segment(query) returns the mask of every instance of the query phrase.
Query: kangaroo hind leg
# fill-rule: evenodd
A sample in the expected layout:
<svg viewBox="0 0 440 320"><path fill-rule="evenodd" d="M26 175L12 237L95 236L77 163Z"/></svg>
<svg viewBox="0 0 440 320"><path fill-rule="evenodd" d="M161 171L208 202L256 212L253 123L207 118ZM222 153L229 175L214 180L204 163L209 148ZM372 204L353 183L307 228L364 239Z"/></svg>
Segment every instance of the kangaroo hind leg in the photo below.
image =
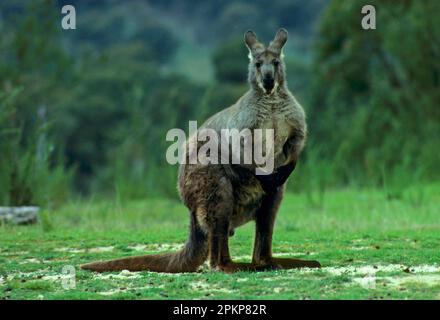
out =
<svg viewBox="0 0 440 320"><path fill-rule="evenodd" d="M320 267L320 263L318 261L308 260L304 260L289 258L277 258L272 256L272 244L273 230L276 216L284 191L284 187L282 187L274 193L266 195L256 215L256 231L253 258L253 263L262 267L266 266L267 268L282 269L286 269L301 268L305 267L314 268Z"/></svg>

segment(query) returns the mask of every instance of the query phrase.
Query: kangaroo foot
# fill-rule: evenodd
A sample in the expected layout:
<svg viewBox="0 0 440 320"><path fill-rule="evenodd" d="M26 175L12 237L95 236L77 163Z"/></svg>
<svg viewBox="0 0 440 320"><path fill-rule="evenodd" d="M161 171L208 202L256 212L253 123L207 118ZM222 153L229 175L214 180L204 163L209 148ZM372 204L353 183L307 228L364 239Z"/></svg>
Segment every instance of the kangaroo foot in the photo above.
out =
<svg viewBox="0 0 440 320"><path fill-rule="evenodd" d="M243 263L230 262L223 264L216 267L217 270L227 273L231 273L243 271L252 272L259 272L274 269L274 265L259 265L251 263Z"/></svg>
<svg viewBox="0 0 440 320"><path fill-rule="evenodd" d="M288 258L271 258L270 263L268 263L274 267L274 268L279 269L287 269L302 268L306 267L311 268L320 268L321 264L317 261L313 260L304 260Z"/></svg>

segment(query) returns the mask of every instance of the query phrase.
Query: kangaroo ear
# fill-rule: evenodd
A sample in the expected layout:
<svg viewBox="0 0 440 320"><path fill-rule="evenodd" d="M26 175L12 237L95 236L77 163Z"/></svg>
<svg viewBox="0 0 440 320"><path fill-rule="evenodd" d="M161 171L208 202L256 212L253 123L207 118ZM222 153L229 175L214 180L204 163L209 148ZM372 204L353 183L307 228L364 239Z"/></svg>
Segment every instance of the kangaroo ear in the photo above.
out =
<svg viewBox="0 0 440 320"><path fill-rule="evenodd" d="M282 49L287 41L288 35L288 33L286 29L282 28L280 28L277 32L273 41L270 43L269 48L270 50L275 52L281 55Z"/></svg>
<svg viewBox="0 0 440 320"><path fill-rule="evenodd" d="M244 34L244 39L245 43L249 50L252 55L256 55L255 54L264 50L264 46L259 42L256 35L253 31L249 30Z"/></svg>

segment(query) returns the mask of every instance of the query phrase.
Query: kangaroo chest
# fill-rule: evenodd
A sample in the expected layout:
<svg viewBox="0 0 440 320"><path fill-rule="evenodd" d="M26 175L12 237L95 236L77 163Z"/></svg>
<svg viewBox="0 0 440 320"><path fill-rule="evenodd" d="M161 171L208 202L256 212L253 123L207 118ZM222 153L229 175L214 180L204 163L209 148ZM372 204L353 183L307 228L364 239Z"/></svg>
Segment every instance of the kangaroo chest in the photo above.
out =
<svg viewBox="0 0 440 320"><path fill-rule="evenodd" d="M268 145L273 151L274 161L275 167L282 165L284 160L283 153L283 147L287 140L292 134L294 129L291 121L288 120L292 118L292 111L288 106L282 107L271 107L269 106L262 110L258 116L259 120L256 127L258 129L262 129L263 133L261 139L263 141L258 141L259 137L256 138L255 143L260 143L263 147L263 152L270 149L267 148Z"/></svg>
<svg viewBox="0 0 440 320"><path fill-rule="evenodd" d="M289 107L283 108L266 108L262 109L257 116L259 120L254 129L262 129L261 142L258 136L254 134L254 143L262 143L263 147L263 154L264 154L266 143L269 143L273 149L275 167L282 165L285 158L283 154L283 146L292 133L294 128L289 120L293 115ZM255 212L260 206L264 192L256 178L252 175L246 174L240 177L240 181L235 187L235 199L234 214L231 220L231 227L235 228L255 218ZM265 133L266 129L271 129L273 136L271 137Z"/></svg>
<svg viewBox="0 0 440 320"><path fill-rule="evenodd" d="M261 126L262 129L273 129L273 140L275 155L282 150L284 144L291 134L293 127L287 122L286 115L282 114L273 114L273 115L265 119ZM268 137L268 135L265 136Z"/></svg>

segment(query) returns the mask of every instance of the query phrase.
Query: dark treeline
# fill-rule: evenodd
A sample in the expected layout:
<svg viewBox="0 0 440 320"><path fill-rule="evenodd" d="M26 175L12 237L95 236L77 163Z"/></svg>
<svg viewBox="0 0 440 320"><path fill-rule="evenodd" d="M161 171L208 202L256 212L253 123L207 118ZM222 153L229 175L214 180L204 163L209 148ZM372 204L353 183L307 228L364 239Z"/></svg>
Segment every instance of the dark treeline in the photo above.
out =
<svg viewBox="0 0 440 320"><path fill-rule="evenodd" d="M263 1L68 1L22 1L2 0L0 9L0 204L24 204L58 205L74 194L115 196L125 199L159 196L176 197L176 167L166 163L165 152L170 143L165 140L166 131L176 127L187 130L189 120L203 121L210 115L234 102L246 89L247 53L241 37L251 27L267 43L279 26L287 27L290 37L286 51L289 87L307 110L310 133L308 146L289 186L294 190L323 192L326 188L349 185L370 186L405 186L416 182L439 179L440 121L440 1L368 1L377 7L377 30L365 31L360 26L362 1L285 0ZM77 15L77 30L61 30L61 7L65 4L75 5Z"/></svg>

